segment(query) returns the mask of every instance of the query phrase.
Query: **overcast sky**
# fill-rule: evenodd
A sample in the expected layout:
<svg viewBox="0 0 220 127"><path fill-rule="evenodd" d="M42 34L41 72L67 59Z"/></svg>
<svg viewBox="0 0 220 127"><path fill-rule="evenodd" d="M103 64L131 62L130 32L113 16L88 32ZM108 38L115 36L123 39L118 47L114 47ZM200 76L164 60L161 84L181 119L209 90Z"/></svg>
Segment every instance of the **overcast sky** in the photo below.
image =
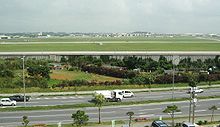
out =
<svg viewBox="0 0 220 127"><path fill-rule="evenodd" d="M161 33L220 33L220 0L0 0L0 32L38 32L42 31L47 32L124 32L145 31Z"/></svg>

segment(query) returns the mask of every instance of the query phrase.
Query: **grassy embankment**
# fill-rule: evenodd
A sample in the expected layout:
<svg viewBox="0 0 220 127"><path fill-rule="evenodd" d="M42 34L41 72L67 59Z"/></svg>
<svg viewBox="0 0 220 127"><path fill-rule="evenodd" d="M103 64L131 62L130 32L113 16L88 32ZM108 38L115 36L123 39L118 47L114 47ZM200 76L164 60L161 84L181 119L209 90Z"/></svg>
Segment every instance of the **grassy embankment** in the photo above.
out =
<svg viewBox="0 0 220 127"><path fill-rule="evenodd" d="M31 88L27 86L26 88L26 92L28 93L35 92L71 92L75 91L75 87L71 87L57 88L59 87L54 88L50 87L54 84L57 84L61 82L63 81L61 80L69 80L84 79L90 81L94 80L99 81L104 81L123 80L119 78L110 77L108 76L96 75L98 74L87 73L79 71L72 71L56 70L58 71L54 71L50 74L51 78L48 82L49 86L49 88L43 88L33 87ZM91 86L83 86L77 87L77 91L84 91L103 90L122 89L139 89L148 88L148 84L144 85L141 85L132 84L128 85L117 85L107 86L103 85ZM0 89L0 93L22 93L23 91L23 87L19 88L13 88L15 89L8 88ZM172 84L153 84L152 83L151 88L171 88L172 86ZM181 87L188 86L188 84L186 83L175 83L175 87ZM202 82L197 85L199 86L206 85L209 83L205 82ZM214 81L216 82L212 82L212 84L219 84L220 82L220 81ZM21 71L16 71L17 74L15 75L20 75Z"/></svg>

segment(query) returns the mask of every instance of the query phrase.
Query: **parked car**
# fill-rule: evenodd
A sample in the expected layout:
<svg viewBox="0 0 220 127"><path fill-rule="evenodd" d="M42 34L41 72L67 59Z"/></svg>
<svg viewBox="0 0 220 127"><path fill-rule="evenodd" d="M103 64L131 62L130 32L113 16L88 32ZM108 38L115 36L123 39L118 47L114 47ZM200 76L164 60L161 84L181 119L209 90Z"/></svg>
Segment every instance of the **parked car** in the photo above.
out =
<svg viewBox="0 0 220 127"><path fill-rule="evenodd" d="M12 100L11 100L8 98L2 98L0 102L0 106L16 106L16 101Z"/></svg>
<svg viewBox="0 0 220 127"><path fill-rule="evenodd" d="M23 102L24 100L24 96L23 95L15 95L8 97L12 100L18 101L22 101ZM25 96L26 97L26 101L30 101L31 96L30 98L30 96Z"/></svg>
<svg viewBox="0 0 220 127"><path fill-rule="evenodd" d="M130 97L134 97L134 93L129 90L122 90L123 97L125 98Z"/></svg>
<svg viewBox="0 0 220 127"><path fill-rule="evenodd" d="M204 92L204 90L197 87L190 87L187 92L188 94L191 93L195 92L196 93L200 93Z"/></svg>
<svg viewBox="0 0 220 127"><path fill-rule="evenodd" d="M164 121L160 120L156 120L152 122L151 127L168 127L168 126Z"/></svg>
<svg viewBox="0 0 220 127"><path fill-rule="evenodd" d="M198 127L199 125L187 122L183 122L182 125L182 127Z"/></svg>

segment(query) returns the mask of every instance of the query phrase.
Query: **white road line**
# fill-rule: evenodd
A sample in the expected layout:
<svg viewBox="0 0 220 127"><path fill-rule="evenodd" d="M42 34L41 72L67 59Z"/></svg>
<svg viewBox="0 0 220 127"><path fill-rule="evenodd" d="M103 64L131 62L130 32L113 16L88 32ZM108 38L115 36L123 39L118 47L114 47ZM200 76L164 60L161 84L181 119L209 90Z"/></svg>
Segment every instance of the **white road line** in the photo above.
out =
<svg viewBox="0 0 220 127"><path fill-rule="evenodd" d="M204 112L208 110L206 110L195 110L195 112Z"/></svg>
<svg viewBox="0 0 220 127"><path fill-rule="evenodd" d="M162 96L152 96L148 97L142 97L145 98L154 98L158 97L159 98L164 97Z"/></svg>
<svg viewBox="0 0 220 127"><path fill-rule="evenodd" d="M149 114L145 115L140 115L137 117L151 117L156 115L154 114Z"/></svg>
<svg viewBox="0 0 220 127"><path fill-rule="evenodd" d="M106 114L115 113L117 111L111 111L107 112L101 112L102 114ZM94 114L98 114L98 112L93 112L95 113L86 113L91 115Z"/></svg>
<svg viewBox="0 0 220 127"><path fill-rule="evenodd" d="M133 108L131 108L120 108L123 110L129 110Z"/></svg>
<svg viewBox="0 0 220 127"><path fill-rule="evenodd" d="M182 114L182 112L176 112L173 114ZM172 113L167 113L170 115Z"/></svg>
<svg viewBox="0 0 220 127"><path fill-rule="evenodd" d="M161 110L163 108L156 108L152 109L142 109L137 111L146 111L157 110Z"/></svg>

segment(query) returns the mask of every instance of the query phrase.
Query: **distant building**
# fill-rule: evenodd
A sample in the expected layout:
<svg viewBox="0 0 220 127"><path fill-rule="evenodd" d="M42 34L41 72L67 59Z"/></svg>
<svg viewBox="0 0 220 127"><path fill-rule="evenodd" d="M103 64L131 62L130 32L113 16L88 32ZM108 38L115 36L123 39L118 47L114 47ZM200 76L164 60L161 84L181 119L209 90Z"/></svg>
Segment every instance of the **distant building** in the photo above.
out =
<svg viewBox="0 0 220 127"><path fill-rule="evenodd" d="M10 36L0 35L0 39L10 39L11 37Z"/></svg>

